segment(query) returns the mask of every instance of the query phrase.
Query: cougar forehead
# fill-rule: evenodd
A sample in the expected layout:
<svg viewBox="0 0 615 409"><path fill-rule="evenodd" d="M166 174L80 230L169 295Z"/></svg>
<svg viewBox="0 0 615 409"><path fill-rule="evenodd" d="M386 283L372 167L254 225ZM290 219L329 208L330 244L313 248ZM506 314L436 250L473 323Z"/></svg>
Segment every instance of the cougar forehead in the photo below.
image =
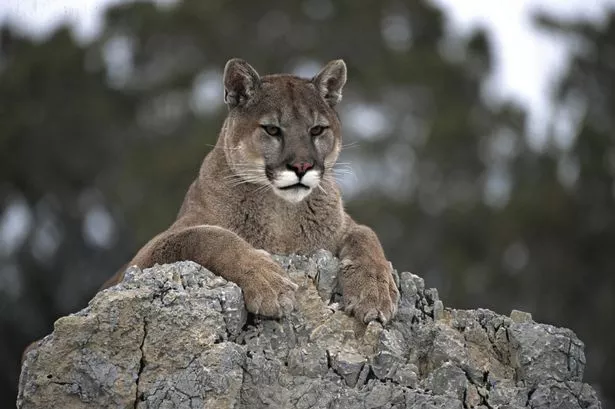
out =
<svg viewBox="0 0 615 409"><path fill-rule="evenodd" d="M233 132L236 142L249 136L245 128L261 127L267 120L270 125L275 125L280 127L301 126L306 127L321 122L339 134L339 120L335 111L321 98L313 83L309 80L286 74L276 74L262 77L259 92L251 103L244 108L232 110L229 114L236 127L240 127Z"/></svg>
<svg viewBox="0 0 615 409"><path fill-rule="evenodd" d="M261 83L260 104L256 104L257 111L264 112L273 111L285 120L291 120L298 117L304 117L311 118L316 111L324 115L334 115L334 111L329 107L318 92L313 83L309 80L286 74L276 74L262 77Z"/></svg>

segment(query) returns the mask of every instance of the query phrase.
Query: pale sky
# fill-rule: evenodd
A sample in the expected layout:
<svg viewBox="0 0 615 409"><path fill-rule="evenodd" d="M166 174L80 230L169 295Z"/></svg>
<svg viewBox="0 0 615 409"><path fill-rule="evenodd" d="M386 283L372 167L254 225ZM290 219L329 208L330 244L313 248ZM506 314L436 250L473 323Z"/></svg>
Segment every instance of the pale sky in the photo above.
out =
<svg viewBox="0 0 615 409"><path fill-rule="evenodd" d="M584 18L599 25L606 23L607 10L615 8L615 0L430 0L447 11L448 29L455 33L468 33L473 27L484 27L491 35L497 51L495 67L491 77L485 85L485 96L497 102L504 100L513 100L530 109L530 120L529 129L533 142L537 147L544 143L547 122L552 114L552 105L550 101L550 93L553 84L566 69L569 63L569 51L573 45L544 31L537 30L531 23L531 13L542 10L547 11L550 15L572 20Z"/></svg>
<svg viewBox="0 0 615 409"><path fill-rule="evenodd" d="M538 10L548 10L550 14L566 18L585 17L598 24L603 23L607 8L615 8L615 0L430 0L446 10L447 28L453 34L466 34L476 27L484 27L492 36L497 52L494 72L485 85L485 97L496 103L505 100L515 100L530 110L529 132L533 135L534 143L539 145L543 142L546 124L552 113L550 98L551 84L567 66L570 44L531 27L530 12ZM124 0L0 0L0 25L8 23L37 38L43 38L60 23L69 22L80 40L86 43L101 31L103 9ZM155 0L159 5L166 6L173 4L176 0Z"/></svg>

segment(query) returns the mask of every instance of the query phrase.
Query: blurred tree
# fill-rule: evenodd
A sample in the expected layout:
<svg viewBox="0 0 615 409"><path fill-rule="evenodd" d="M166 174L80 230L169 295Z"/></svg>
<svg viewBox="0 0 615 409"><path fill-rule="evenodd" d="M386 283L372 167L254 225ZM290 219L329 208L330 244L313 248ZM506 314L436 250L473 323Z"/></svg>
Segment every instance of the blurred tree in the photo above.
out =
<svg viewBox="0 0 615 409"><path fill-rule="evenodd" d="M543 193L543 215L531 210L532 204L528 199L525 205L526 214L534 214L532 224L538 259L535 268L539 273L542 296L536 307L548 318L556 322L575 322L574 328L586 343L590 376L600 380L608 408L615 402L615 349L615 318L612 313L615 309L615 259L612 254L615 242L615 10L604 17L604 25L598 27L586 21L570 22L558 21L543 15L538 20L544 29L569 40L573 45L573 58L570 68L559 84L556 95L558 111L553 127L551 143L547 152L551 173L542 177L560 180L561 189ZM551 240L540 240L547 236Z"/></svg>
<svg viewBox="0 0 615 409"><path fill-rule="evenodd" d="M283 71L312 76L327 59L345 58L350 72L341 109L346 147L338 173L351 213L360 221L373 226L381 238L388 256L398 268L415 271L439 289L448 306L491 308L504 314L514 307L534 312L534 318L573 328L589 346L588 380L597 381L598 357L615 357L606 347L613 339L613 331L592 332L587 314L605 314L613 309L608 248L613 243L612 176L602 167L604 152L612 149L613 136L584 125L582 135L568 148L533 152L524 133L525 113L515 106L495 107L481 98L481 83L492 67L489 38L480 31L467 40L445 38L441 12L423 1L360 2L348 0L269 1L266 9L258 2L187 0L161 8L142 2L120 5L108 11L103 35L85 48L77 46L64 28L42 43L34 43L4 29L0 38L0 199L0 361L3 367L0 406L14 405L19 355L26 343L51 331L53 319L81 308L102 281L128 260L139 246L171 223L204 155L215 142L225 111L222 101L221 74L225 61L233 56L247 59L261 74ZM598 111L613 67L589 61L589 68L604 73L590 95L585 92L585 67L573 71L562 102L580 94L589 112ZM602 32L588 30L587 41L599 43ZM613 380L603 371L601 381ZM576 162L580 171L574 180Z"/></svg>
<svg viewBox="0 0 615 409"><path fill-rule="evenodd" d="M61 29L45 42L38 44L3 29L0 35L0 201L3 211L0 221L0 331L0 366L0 394L3 408L13 404L16 384L19 373L20 351L29 341L48 333L54 320L83 306L102 280L128 255L126 245L129 235L120 224L110 223L109 218L119 210L100 193L100 187L117 166L123 156L123 136L133 117L130 99L105 86L105 75L103 69L86 69L89 52L76 46L67 29Z"/></svg>

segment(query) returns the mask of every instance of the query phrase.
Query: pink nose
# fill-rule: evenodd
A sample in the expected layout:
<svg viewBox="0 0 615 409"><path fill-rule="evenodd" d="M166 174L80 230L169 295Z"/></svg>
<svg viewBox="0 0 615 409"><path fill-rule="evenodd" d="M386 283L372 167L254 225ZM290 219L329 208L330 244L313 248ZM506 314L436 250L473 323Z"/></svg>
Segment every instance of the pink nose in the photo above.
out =
<svg viewBox="0 0 615 409"><path fill-rule="evenodd" d="M288 166L300 176L304 175L307 171L313 167L313 164L312 164L308 162L298 162Z"/></svg>

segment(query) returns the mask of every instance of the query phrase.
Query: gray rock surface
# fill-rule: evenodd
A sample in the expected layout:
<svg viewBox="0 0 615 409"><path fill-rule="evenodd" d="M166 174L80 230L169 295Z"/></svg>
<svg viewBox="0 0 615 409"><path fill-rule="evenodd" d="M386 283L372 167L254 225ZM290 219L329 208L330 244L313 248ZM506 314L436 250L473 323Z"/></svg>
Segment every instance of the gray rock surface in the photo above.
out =
<svg viewBox="0 0 615 409"><path fill-rule="evenodd" d="M515 311L511 318L486 310L457 310L445 308L435 289L425 289L423 279L406 271L398 275L402 297L397 318L383 328L379 323L360 324L340 310L341 299L337 285L338 261L323 250L310 257L275 257L298 285L297 309L279 321L247 315L239 288L192 262L183 262L142 270L130 268L123 283L97 294L86 309L56 321L53 333L27 354L22 370L17 408L430 408L552 408L569 409L602 407L593 389L582 381L585 362L583 344L572 331L534 322L529 314Z"/></svg>

